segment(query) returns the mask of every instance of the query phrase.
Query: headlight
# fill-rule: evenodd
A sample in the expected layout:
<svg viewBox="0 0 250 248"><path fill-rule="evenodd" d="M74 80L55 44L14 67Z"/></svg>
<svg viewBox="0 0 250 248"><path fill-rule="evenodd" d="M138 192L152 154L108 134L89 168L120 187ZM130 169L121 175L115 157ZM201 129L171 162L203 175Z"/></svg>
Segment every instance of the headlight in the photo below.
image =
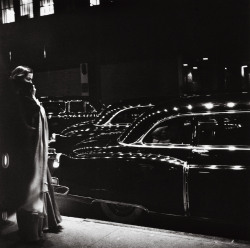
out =
<svg viewBox="0 0 250 248"><path fill-rule="evenodd" d="M60 157L62 153L57 153L53 152L55 153L49 153L48 160L48 164L50 169L54 169L59 167L60 165ZM55 149L54 150L55 152Z"/></svg>

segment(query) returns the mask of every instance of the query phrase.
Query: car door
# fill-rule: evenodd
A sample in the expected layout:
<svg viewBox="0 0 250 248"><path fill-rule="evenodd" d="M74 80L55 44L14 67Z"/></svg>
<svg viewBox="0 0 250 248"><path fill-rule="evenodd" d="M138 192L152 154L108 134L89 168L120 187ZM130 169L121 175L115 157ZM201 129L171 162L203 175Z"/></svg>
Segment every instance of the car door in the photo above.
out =
<svg viewBox="0 0 250 248"><path fill-rule="evenodd" d="M137 144L131 145L130 149L136 154L134 159L128 159L126 166L131 171L138 171L136 172L130 173L129 184L131 186L133 182L135 183L132 191L134 198L138 204L141 204L151 210L159 212L178 214L184 214L187 207L186 194L186 163L188 155L189 157L192 138L192 117L178 117L175 118L159 121L152 129L147 132ZM133 178L133 175L137 175L137 179Z"/></svg>
<svg viewBox="0 0 250 248"><path fill-rule="evenodd" d="M190 215L209 218L224 219L242 222L246 222L249 215L250 182L250 113L222 113L205 115L196 117L196 139L197 143L192 152L192 157L189 162L189 166L188 185L189 193Z"/></svg>

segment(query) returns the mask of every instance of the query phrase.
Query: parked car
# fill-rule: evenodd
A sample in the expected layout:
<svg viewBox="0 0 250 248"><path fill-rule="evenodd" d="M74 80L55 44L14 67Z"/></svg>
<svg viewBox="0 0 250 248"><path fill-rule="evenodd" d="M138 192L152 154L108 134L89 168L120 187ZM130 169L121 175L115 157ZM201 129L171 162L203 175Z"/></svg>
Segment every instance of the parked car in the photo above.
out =
<svg viewBox="0 0 250 248"><path fill-rule="evenodd" d="M55 148L57 152L68 154L72 153L79 148L85 147L85 152L89 152L90 150L105 146L117 144L117 139L126 128L138 117L143 113L154 106L154 102L157 100L141 99L129 100L125 100L112 104L108 106L99 114L95 120L92 120L78 123L70 126L66 128L58 135L54 134L52 142L50 144L50 148ZM160 101L159 99L156 101Z"/></svg>
<svg viewBox="0 0 250 248"><path fill-rule="evenodd" d="M45 109L48 121L50 136L54 133L59 133L68 126L84 121L95 119L98 114L101 110L101 105L91 103L87 98L81 97L71 97L40 97L39 99Z"/></svg>
<svg viewBox="0 0 250 248"><path fill-rule="evenodd" d="M249 226L250 213L250 93L235 94L194 97L176 100L169 103L153 107L153 109L141 116L119 137L119 144L112 147L104 147L85 155L79 148L77 154L73 156L61 155L58 167L52 169L53 176L59 178L61 184L69 187L69 195L81 198L83 202L91 204L98 204L103 212L110 220L130 223L135 221L144 212L155 212L169 215L235 223Z"/></svg>

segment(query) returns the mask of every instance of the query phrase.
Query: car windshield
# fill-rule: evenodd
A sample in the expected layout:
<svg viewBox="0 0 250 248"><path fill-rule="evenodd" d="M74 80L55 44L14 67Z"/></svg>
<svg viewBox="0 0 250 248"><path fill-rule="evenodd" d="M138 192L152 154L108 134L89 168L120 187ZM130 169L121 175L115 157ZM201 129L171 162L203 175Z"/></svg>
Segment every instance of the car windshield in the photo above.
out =
<svg viewBox="0 0 250 248"><path fill-rule="evenodd" d="M47 114L54 114L65 113L66 109L66 103L62 101L48 101L46 102L42 102L42 104Z"/></svg>
<svg viewBox="0 0 250 248"><path fill-rule="evenodd" d="M87 113L96 112L96 110L89 102L80 100L76 100L78 101L71 101L67 104L69 104L68 109L69 107L69 112L78 113Z"/></svg>

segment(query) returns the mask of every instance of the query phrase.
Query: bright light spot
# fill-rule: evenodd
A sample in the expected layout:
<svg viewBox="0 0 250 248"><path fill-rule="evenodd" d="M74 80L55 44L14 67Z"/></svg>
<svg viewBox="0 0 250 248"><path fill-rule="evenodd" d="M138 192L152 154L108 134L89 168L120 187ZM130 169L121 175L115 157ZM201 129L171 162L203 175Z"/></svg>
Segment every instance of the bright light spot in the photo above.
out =
<svg viewBox="0 0 250 248"><path fill-rule="evenodd" d="M201 59L205 60L203 61L207 61L208 59L209 58L205 57Z"/></svg>
<svg viewBox="0 0 250 248"><path fill-rule="evenodd" d="M216 165L212 165L208 167L211 169L217 169L217 166Z"/></svg>
<svg viewBox="0 0 250 248"><path fill-rule="evenodd" d="M215 106L211 103L207 103L203 105L208 109L211 109Z"/></svg>
<svg viewBox="0 0 250 248"><path fill-rule="evenodd" d="M7 168L9 165L9 157L8 153L4 154L2 156L2 166L3 168Z"/></svg>
<svg viewBox="0 0 250 248"><path fill-rule="evenodd" d="M184 67L187 67L189 65L187 64L183 64Z"/></svg>
<svg viewBox="0 0 250 248"><path fill-rule="evenodd" d="M14 8L12 7L8 9L2 9L2 22L3 24L8 23L15 22L15 15Z"/></svg>
<svg viewBox="0 0 250 248"><path fill-rule="evenodd" d="M232 169L235 170L242 170L244 168L241 166L232 166Z"/></svg>
<svg viewBox="0 0 250 248"><path fill-rule="evenodd" d="M193 108L192 105L188 105L187 108L190 110Z"/></svg>
<svg viewBox="0 0 250 248"><path fill-rule="evenodd" d="M228 150L233 151L237 150L236 149L236 147L234 146L230 146L229 145Z"/></svg>
<svg viewBox="0 0 250 248"><path fill-rule="evenodd" d="M199 68L197 67L193 67L194 70L197 70Z"/></svg>
<svg viewBox="0 0 250 248"><path fill-rule="evenodd" d="M178 108L176 107L173 108L174 111L178 111Z"/></svg>
<svg viewBox="0 0 250 248"><path fill-rule="evenodd" d="M53 163L53 168L59 168L59 164L60 165L58 161L56 160L54 160Z"/></svg>
<svg viewBox="0 0 250 248"><path fill-rule="evenodd" d="M90 0L90 6L100 5L100 0Z"/></svg>
<svg viewBox="0 0 250 248"><path fill-rule="evenodd" d="M189 72L187 75L187 79L189 83L193 81L193 76L192 72Z"/></svg>
<svg viewBox="0 0 250 248"><path fill-rule="evenodd" d="M233 108L236 104L232 102L228 102L227 105L228 107Z"/></svg>
<svg viewBox="0 0 250 248"><path fill-rule="evenodd" d="M211 149L211 146L209 145L204 145L204 147L203 145L204 149Z"/></svg>
<svg viewBox="0 0 250 248"><path fill-rule="evenodd" d="M248 67L247 65L243 65L245 66L241 66L241 76L244 77L245 75L244 69Z"/></svg>

